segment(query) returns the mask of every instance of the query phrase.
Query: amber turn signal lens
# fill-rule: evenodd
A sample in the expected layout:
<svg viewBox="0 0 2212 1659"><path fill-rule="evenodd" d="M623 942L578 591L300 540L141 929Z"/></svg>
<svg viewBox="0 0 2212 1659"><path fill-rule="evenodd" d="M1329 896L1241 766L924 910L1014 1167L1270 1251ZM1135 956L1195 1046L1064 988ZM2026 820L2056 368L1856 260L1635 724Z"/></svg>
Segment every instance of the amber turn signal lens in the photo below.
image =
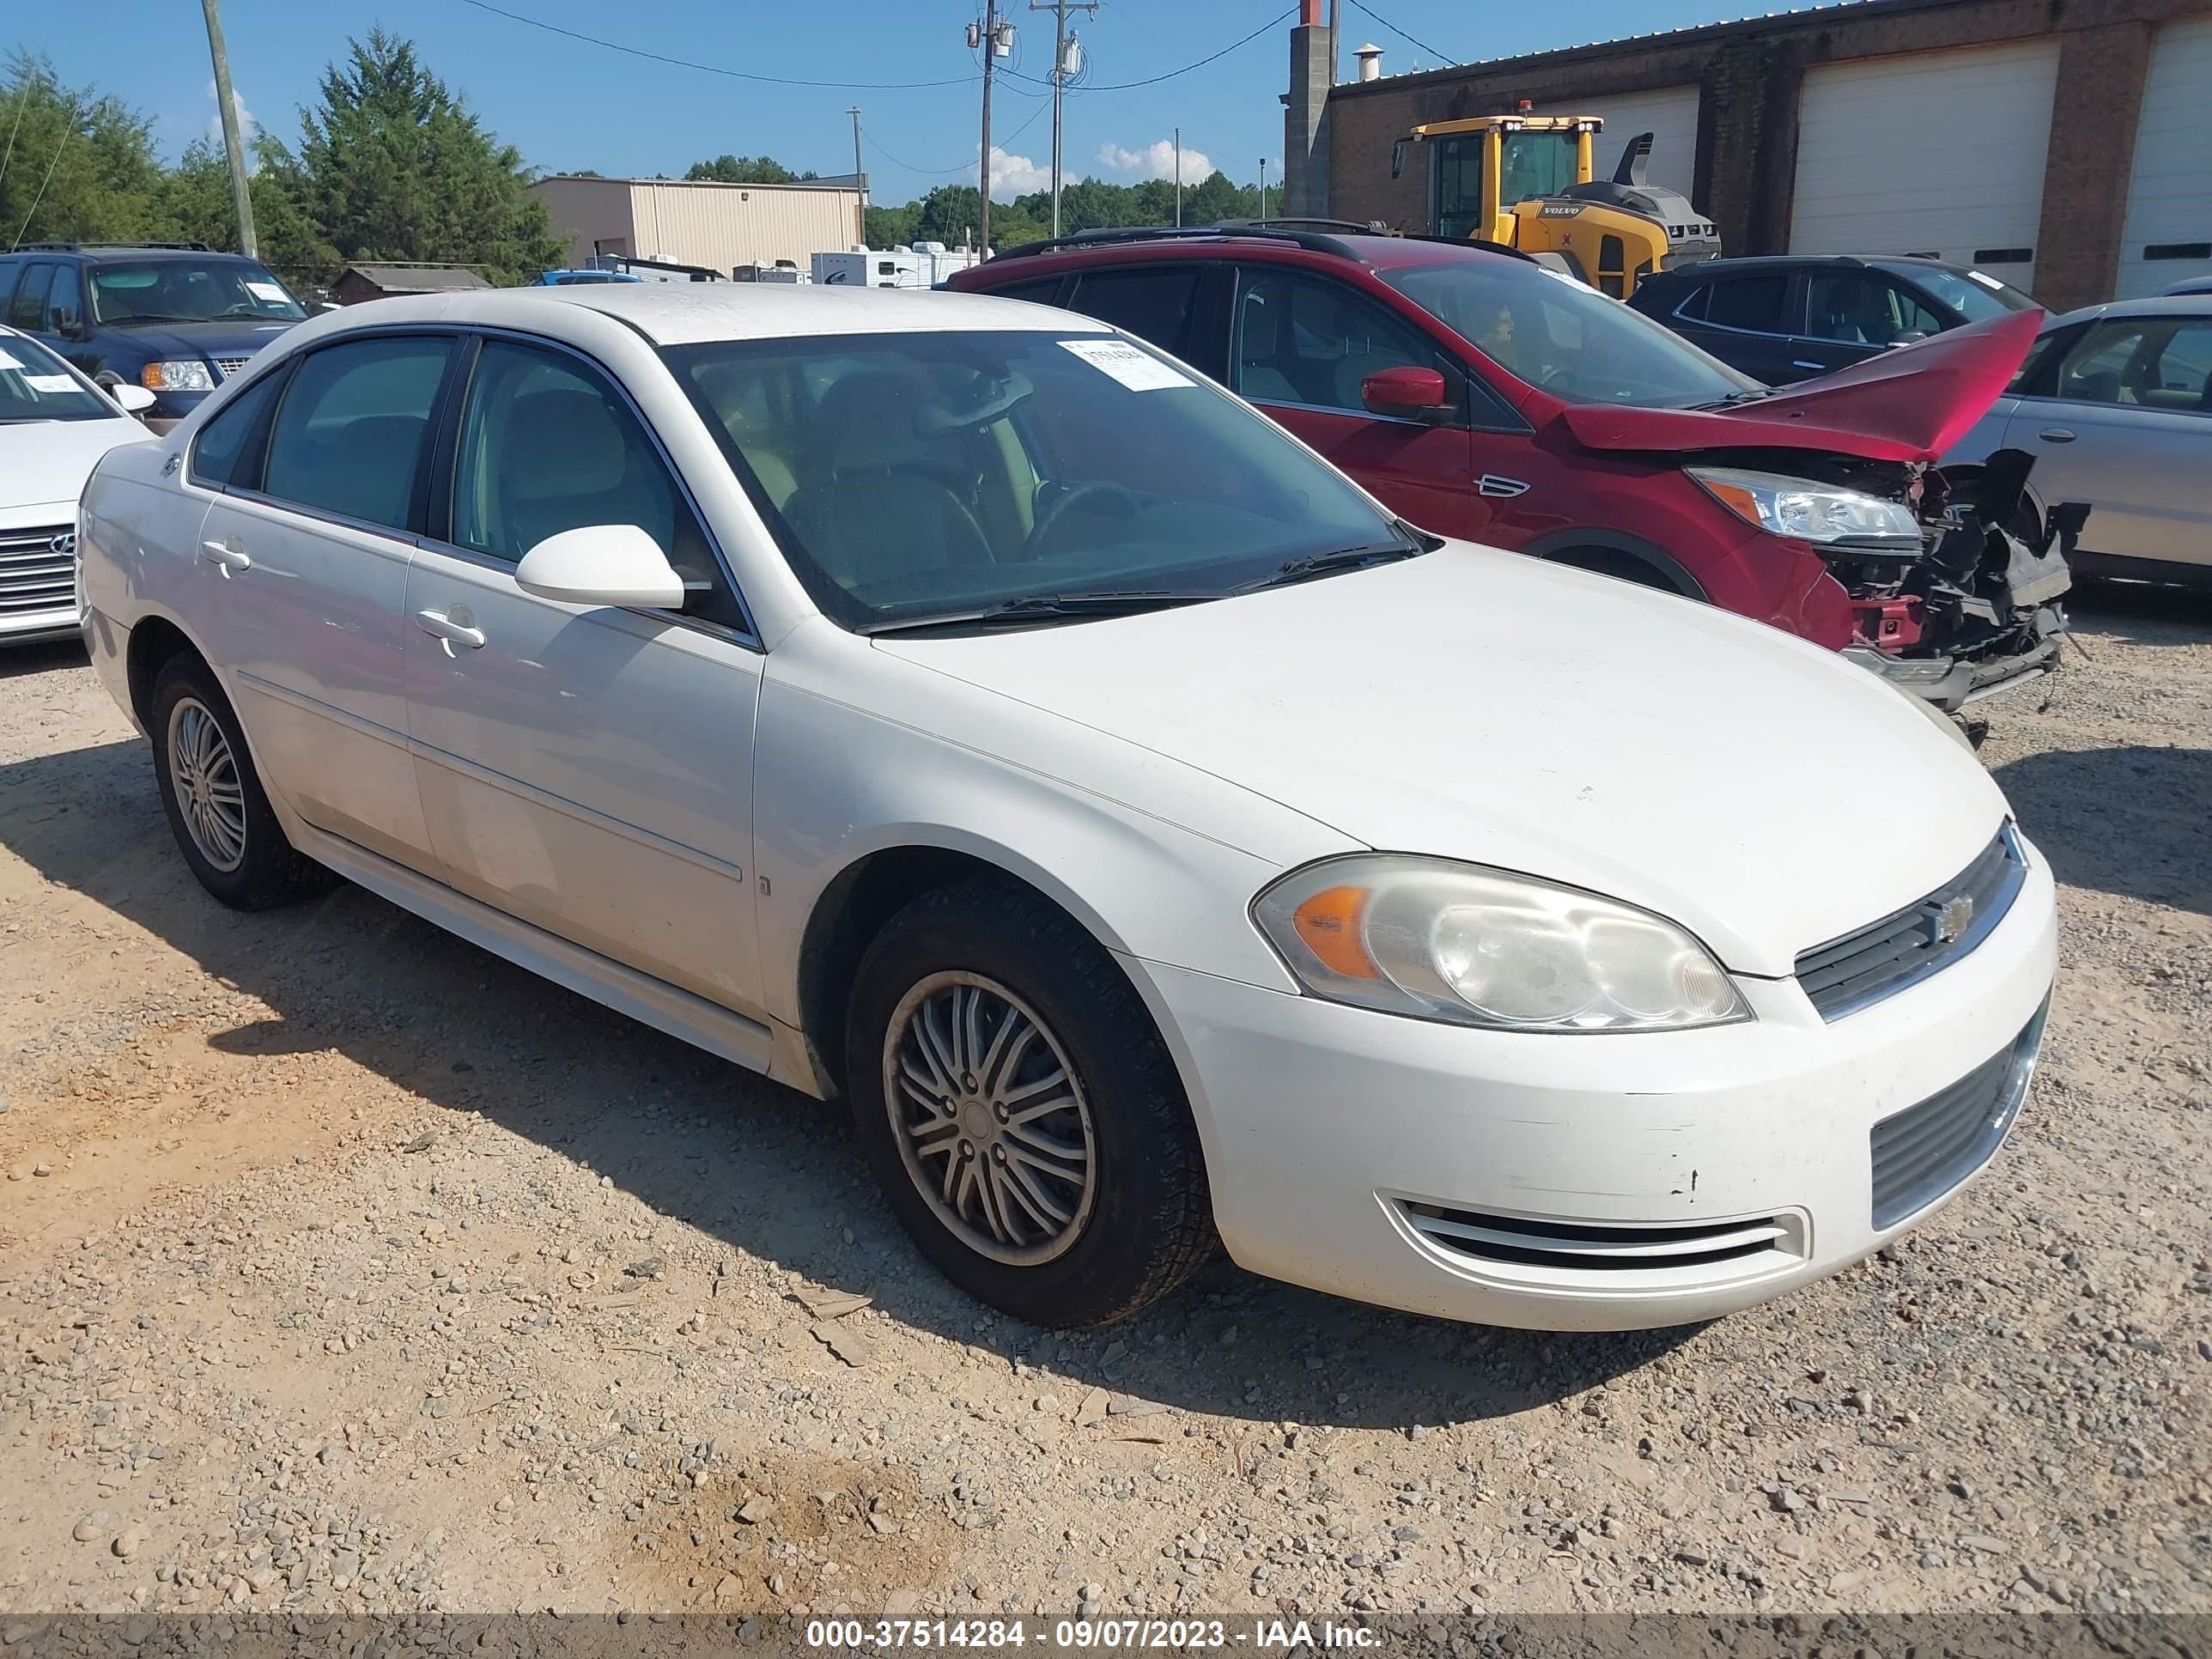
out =
<svg viewBox="0 0 2212 1659"><path fill-rule="evenodd" d="M1365 888L1340 884L1322 890L1304 900L1293 913L1292 922L1297 936L1327 969L1346 977L1374 980L1383 977L1362 942L1359 923L1368 896Z"/></svg>

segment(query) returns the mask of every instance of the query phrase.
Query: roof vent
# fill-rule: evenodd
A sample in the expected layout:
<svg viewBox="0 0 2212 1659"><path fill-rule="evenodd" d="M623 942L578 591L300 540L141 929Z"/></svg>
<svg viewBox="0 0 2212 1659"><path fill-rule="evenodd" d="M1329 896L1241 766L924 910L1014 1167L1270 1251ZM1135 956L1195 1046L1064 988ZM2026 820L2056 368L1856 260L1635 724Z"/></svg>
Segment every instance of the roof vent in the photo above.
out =
<svg viewBox="0 0 2212 1659"><path fill-rule="evenodd" d="M1354 54L1358 63L1358 79L1362 82L1370 82L1380 78L1382 50L1370 42L1357 48Z"/></svg>

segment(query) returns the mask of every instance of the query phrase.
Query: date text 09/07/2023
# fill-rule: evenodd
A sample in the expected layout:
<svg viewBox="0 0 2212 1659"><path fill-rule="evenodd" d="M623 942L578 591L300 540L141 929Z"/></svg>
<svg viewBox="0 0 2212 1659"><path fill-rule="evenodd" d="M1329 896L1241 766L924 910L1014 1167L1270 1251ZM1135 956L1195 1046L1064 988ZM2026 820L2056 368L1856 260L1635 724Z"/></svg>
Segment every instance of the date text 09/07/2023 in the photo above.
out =
<svg viewBox="0 0 2212 1659"><path fill-rule="evenodd" d="M1048 1650L1172 1650L1243 1648L1261 1651L1374 1649L1382 1643L1382 1632L1356 1624L1297 1620L1133 1619L814 1619L805 1623L805 1645L823 1650L957 1649L991 1651L1035 1645Z"/></svg>

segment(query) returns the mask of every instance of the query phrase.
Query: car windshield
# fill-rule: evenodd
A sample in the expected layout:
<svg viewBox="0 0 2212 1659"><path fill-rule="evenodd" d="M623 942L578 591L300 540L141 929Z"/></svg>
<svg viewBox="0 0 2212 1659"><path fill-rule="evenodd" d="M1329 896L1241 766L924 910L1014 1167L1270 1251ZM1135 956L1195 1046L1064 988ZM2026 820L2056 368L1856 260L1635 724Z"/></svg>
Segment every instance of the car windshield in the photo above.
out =
<svg viewBox="0 0 2212 1659"><path fill-rule="evenodd" d="M856 631L1000 613L1042 618L1200 599L1326 567L1420 551L1422 544L1343 477L1249 408L1139 343L1072 329L1050 332L949 331L714 343L666 349L665 355L775 530L793 567L824 613Z"/></svg>
<svg viewBox="0 0 2212 1659"><path fill-rule="evenodd" d="M199 260L180 258L133 263L99 263L88 266L93 321L112 326L162 321L204 321L234 319L297 320L307 315L303 307L270 272L258 264L234 257Z"/></svg>
<svg viewBox="0 0 2212 1659"><path fill-rule="evenodd" d="M1577 281L1524 260L1492 257L1377 270L1380 278L1439 319L1512 374L1566 401L1687 408L1759 390L1759 384L1722 363L1660 325Z"/></svg>
<svg viewBox="0 0 2212 1659"><path fill-rule="evenodd" d="M110 399L93 391L62 360L38 343L15 333L0 333L0 425L38 422L118 418L121 412Z"/></svg>
<svg viewBox="0 0 2212 1659"><path fill-rule="evenodd" d="M2023 310L2042 309L2031 296L1996 278L1977 270L1960 270L1922 265L1895 264L1879 267L1921 289L1973 323Z"/></svg>

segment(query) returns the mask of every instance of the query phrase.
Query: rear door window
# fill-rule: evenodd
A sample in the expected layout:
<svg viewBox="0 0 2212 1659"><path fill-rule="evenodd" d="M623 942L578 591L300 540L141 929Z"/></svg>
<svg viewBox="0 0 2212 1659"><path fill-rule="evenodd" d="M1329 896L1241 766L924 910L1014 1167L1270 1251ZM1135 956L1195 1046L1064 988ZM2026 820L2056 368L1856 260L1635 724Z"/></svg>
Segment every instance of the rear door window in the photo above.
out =
<svg viewBox="0 0 2212 1659"><path fill-rule="evenodd" d="M1196 265L1110 269L1081 273L1068 307L1142 337L1172 355L1188 359L1191 324L1200 274Z"/></svg>
<svg viewBox="0 0 2212 1659"><path fill-rule="evenodd" d="M449 339L436 337L362 339L315 351L300 362L276 420L269 445L264 491L279 501L396 529L409 527L418 473L428 443L432 413L453 347Z"/></svg>
<svg viewBox="0 0 2212 1659"><path fill-rule="evenodd" d="M1746 331L1772 334L1788 331L1783 317L1790 278L1785 273L1773 272L1714 283L1699 316L1708 324Z"/></svg>

